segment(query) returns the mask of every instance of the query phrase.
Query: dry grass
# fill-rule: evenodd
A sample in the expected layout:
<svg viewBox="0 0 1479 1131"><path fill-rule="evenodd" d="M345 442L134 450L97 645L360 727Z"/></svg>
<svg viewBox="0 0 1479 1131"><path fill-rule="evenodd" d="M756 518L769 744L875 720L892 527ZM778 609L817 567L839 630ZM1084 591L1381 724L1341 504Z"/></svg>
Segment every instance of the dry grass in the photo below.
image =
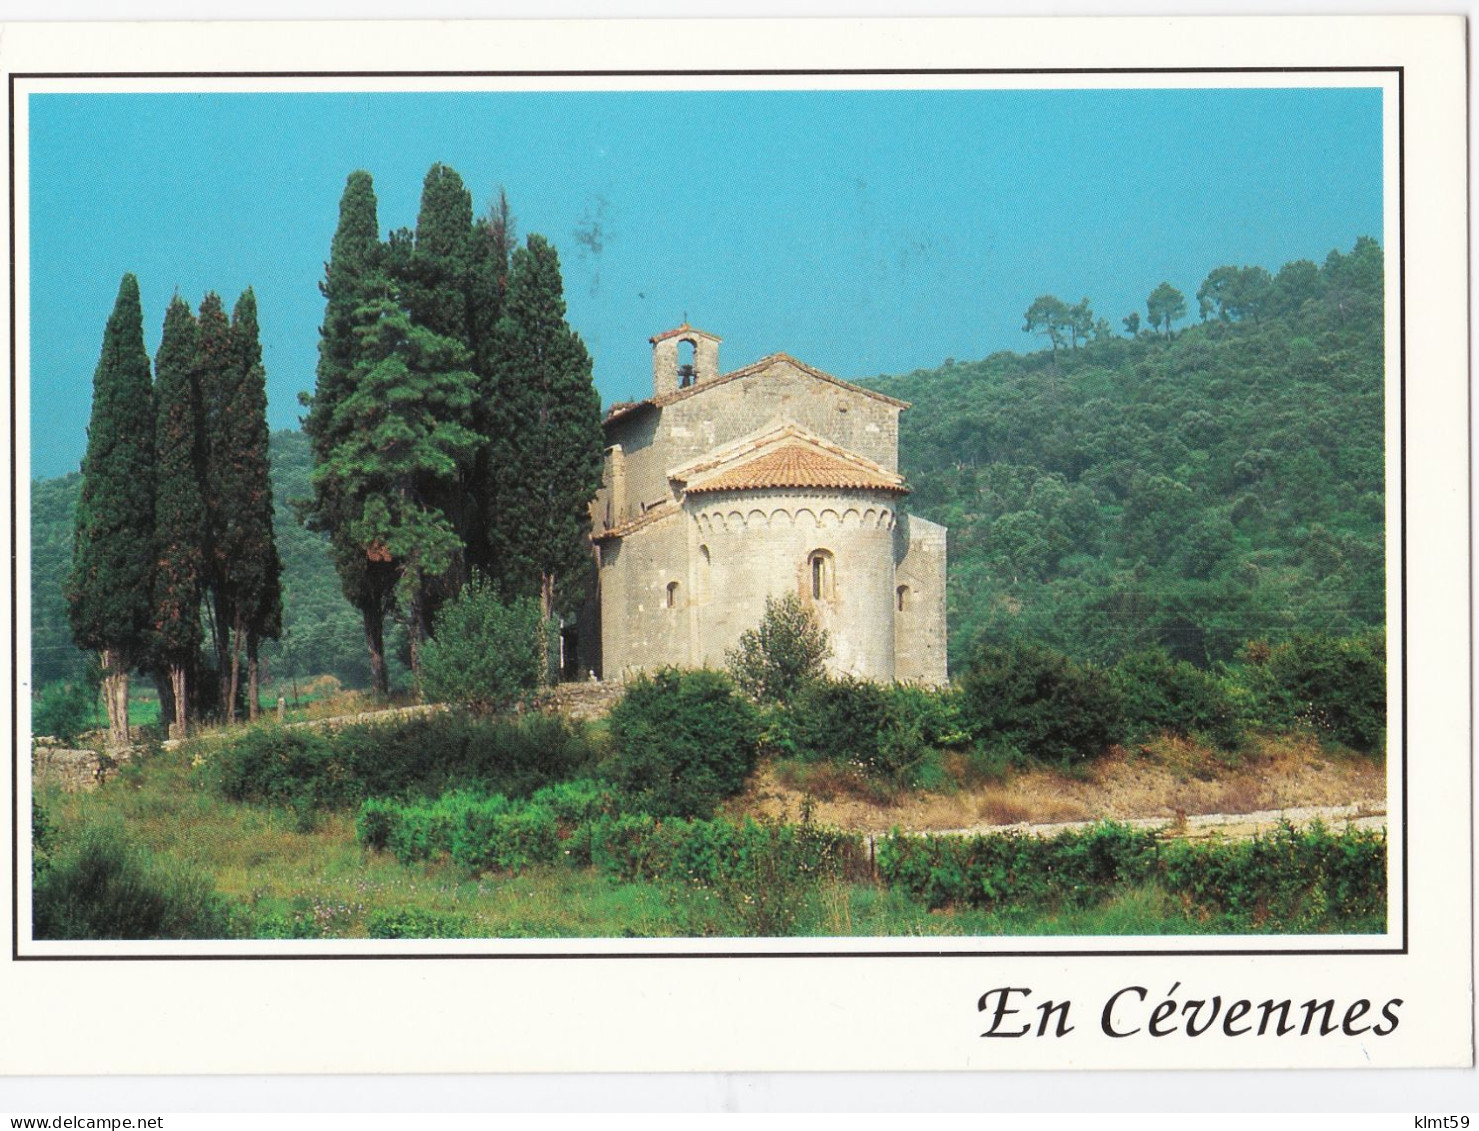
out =
<svg viewBox="0 0 1479 1131"><path fill-rule="evenodd" d="M946 830L988 825L1045 824L1098 819L1183 821L1189 816L1359 804L1375 812L1385 811L1386 769L1380 760L1325 751L1318 743L1295 735L1255 739L1244 752L1230 754L1167 735L1133 750L1118 746L1079 775L1069 775L1042 768L1014 772L1005 782L963 782L954 793L905 792L872 796L845 772L807 766L805 774L788 765L781 774L763 765L745 794L730 806L734 813L796 817L806 796L811 798L816 821L866 833L883 833L893 827L916 830Z"/></svg>

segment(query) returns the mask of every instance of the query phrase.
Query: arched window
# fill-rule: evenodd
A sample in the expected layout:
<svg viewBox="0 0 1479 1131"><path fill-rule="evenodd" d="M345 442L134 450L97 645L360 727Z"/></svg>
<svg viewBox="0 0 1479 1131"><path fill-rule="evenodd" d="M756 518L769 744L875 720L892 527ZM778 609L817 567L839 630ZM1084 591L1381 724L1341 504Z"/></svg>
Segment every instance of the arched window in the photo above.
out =
<svg viewBox="0 0 1479 1131"><path fill-rule="evenodd" d="M900 613L906 610L909 594L909 589L907 585L901 585L896 588L897 609Z"/></svg>
<svg viewBox="0 0 1479 1131"><path fill-rule="evenodd" d="M699 546L699 556L695 597L696 601L702 606L710 600L711 572L711 557L709 548L706 544Z"/></svg>
<svg viewBox="0 0 1479 1131"><path fill-rule="evenodd" d="M832 600L835 595L835 559L830 551L823 549L816 549L808 557L808 563L810 594L813 600Z"/></svg>
<svg viewBox="0 0 1479 1131"><path fill-rule="evenodd" d="M668 583L666 590L666 607L670 609L676 608L678 604L679 582L673 581Z"/></svg>

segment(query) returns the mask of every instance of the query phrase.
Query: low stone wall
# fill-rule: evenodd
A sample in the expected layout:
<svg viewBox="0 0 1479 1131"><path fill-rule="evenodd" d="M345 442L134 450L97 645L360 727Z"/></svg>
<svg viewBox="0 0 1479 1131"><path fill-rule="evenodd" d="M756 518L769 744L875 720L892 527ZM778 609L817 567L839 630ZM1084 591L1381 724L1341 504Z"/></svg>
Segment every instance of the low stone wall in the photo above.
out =
<svg viewBox="0 0 1479 1131"><path fill-rule="evenodd" d="M621 682L613 680L602 682L589 681L563 683L540 693L536 703L539 709L558 713L570 719L579 721L604 717L622 696L624 688Z"/></svg>
<svg viewBox="0 0 1479 1131"><path fill-rule="evenodd" d="M97 751L38 745L33 748L32 767L33 788L56 787L68 792L92 789L115 774L121 762L127 761L130 755L128 751L120 751L113 755L101 754Z"/></svg>

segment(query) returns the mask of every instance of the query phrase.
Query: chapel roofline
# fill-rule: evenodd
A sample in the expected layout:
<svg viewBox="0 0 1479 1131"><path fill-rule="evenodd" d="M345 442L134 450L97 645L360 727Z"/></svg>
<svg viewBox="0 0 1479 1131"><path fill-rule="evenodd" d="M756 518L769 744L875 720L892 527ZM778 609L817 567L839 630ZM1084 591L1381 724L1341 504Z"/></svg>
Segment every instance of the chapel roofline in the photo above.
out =
<svg viewBox="0 0 1479 1131"><path fill-rule="evenodd" d="M606 416L604 423L608 425L651 408L662 408L702 393L712 388L758 374L778 363L788 364L809 376L848 391L856 393L902 410L910 407L910 403L846 381L807 364L782 351L766 356L750 364L725 374L637 402L620 403L613 406ZM667 332L652 339L655 344L660 339L695 333L690 327Z"/></svg>

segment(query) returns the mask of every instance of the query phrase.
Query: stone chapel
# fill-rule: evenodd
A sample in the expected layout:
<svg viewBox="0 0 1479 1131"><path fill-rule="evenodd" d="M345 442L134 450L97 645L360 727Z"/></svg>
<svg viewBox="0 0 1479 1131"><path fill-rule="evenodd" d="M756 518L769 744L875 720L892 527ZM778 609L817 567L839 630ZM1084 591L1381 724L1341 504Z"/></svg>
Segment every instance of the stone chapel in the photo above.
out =
<svg viewBox="0 0 1479 1131"><path fill-rule="evenodd" d="M897 468L898 420L907 403L838 379L780 352L728 373L719 372L719 337L685 324L649 339L653 347L653 396L640 402L614 405L605 418L606 453L602 487L592 505L592 536L597 558L594 598L580 620L580 662L609 681L667 666L721 668L743 632L760 624L767 596L795 593L814 609L832 641L831 671L871 680L943 684L947 681L945 609L946 528L906 513L901 505L909 490Z"/></svg>

